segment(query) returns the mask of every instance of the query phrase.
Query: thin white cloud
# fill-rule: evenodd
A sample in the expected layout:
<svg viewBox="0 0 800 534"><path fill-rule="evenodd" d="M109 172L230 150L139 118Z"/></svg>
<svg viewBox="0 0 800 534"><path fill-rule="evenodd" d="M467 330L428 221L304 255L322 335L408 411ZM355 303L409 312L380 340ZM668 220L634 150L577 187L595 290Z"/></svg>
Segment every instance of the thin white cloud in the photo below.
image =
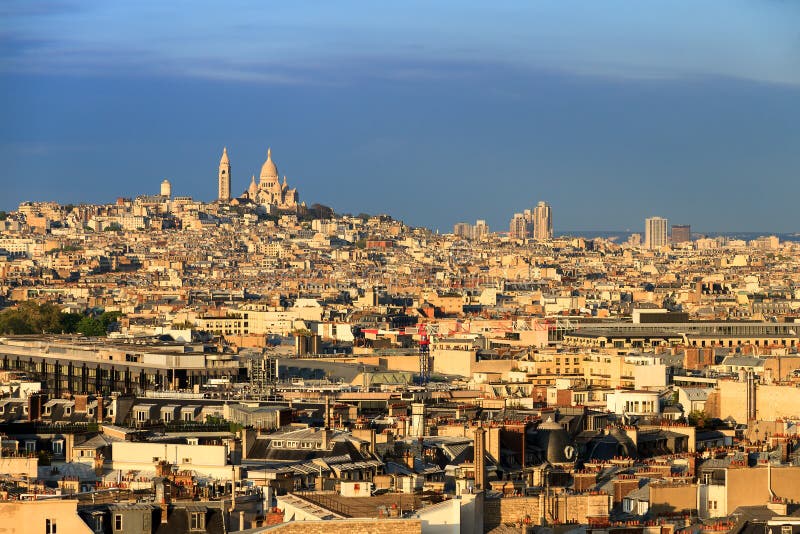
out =
<svg viewBox="0 0 800 534"><path fill-rule="evenodd" d="M513 2L503 6L467 4L457 14L439 6L421 5L419 16L411 18L409 10L390 6L384 14L358 8L358 3L337 10L322 4L310 12L284 5L269 6L229 5L221 19L217 4L195 4L175 22L176 5L146 2L132 6L104 3L75 6L68 2L23 2L12 0L6 8L8 29L0 37L0 71L8 73L184 76L203 79L266 84L350 84L369 77L394 80L435 80L445 77L472 75L471 69L439 68L454 64L499 65L532 71L545 69L584 76L647 80L693 78L709 76L800 86L800 10L792 3L772 3L759 8L745 2L711 2L702 9L691 2L657 2L647 6L614 2L573 1L562 4Z"/></svg>

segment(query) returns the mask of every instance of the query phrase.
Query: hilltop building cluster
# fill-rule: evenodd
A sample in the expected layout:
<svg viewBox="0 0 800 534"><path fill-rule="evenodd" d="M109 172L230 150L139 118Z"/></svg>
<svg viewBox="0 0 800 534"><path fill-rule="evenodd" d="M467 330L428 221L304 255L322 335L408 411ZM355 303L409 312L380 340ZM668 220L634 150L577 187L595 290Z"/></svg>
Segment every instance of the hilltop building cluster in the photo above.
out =
<svg viewBox="0 0 800 534"><path fill-rule="evenodd" d="M289 188L285 175L281 184L277 167L272 160L271 149L267 150L267 158L262 166L258 183L253 175L249 186L240 197L231 200L231 164L225 147L220 161L218 175L218 201L223 202L232 201L235 206L247 202L264 207L269 213L276 210L287 211L295 211L300 206L298 193L296 188Z"/></svg>
<svg viewBox="0 0 800 534"><path fill-rule="evenodd" d="M160 194L93 206L26 202L0 222L0 508L9 523L40 532L517 532L585 530L597 534L662 534L672 532L795 532L800 499L800 244L768 235L751 241L692 235L689 226L674 226L668 236L666 219L647 219L645 241L553 236L551 208L544 203L515 219L509 234L492 233L482 220L442 235L383 216L336 215L323 207L307 208L279 176L270 151L259 176L242 196L231 196L231 164L224 149L218 172L218 198L212 203L174 195L169 181L161 184Z"/></svg>

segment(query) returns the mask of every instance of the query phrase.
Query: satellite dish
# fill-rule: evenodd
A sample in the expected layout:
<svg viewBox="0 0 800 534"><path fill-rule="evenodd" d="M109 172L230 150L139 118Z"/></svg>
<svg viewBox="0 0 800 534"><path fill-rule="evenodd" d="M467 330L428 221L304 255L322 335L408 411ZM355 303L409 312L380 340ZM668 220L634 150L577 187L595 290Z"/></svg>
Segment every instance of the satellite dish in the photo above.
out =
<svg viewBox="0 0 800 534"><path fill-rule="evenodd" d="M564 454L567 460L572 460L574 457L576 452L575 447L571 446L572 445L567 445L564 449Z"/></svg>

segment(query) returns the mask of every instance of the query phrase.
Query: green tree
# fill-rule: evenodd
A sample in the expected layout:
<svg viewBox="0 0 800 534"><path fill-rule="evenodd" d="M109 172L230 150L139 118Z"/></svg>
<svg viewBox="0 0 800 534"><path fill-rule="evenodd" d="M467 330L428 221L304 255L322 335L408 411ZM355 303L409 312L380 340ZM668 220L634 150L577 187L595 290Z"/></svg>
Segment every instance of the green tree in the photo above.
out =
<svg viewBox="0 0 800 534"><path fill-rule="evenodd" d="M73 333L77 332L77 326L83 317L81 314L71 313L62 313L61 318L61 331L65 333Z"/></svg>
<svg viewBox="0 0 800 534"><path fill-rule="evenodd" d="M698 410L694 410L689 413L687 417L689 424L698 428L704 428L708 426L710 419L708 415L703 411Z"/></svg>
<svg viewBox="0 0 800 534"><path fill-rule="evenodd" d="M21 307L28 315L36 332L61 333L61 311L58 305L46 302L39 304L29 301L24 303Z"/></svg>
<svg viewBox="0 0 800 534"><path fill-rule="evenodd" d="M87 316L82 318L76 325L76 330L83 335L89 337L105 336L106 331L102 324L99 320Z"/></svg>
<svg viewBox="0 0 800 534"><path fill-rule="evenodd" d="M30 334L47 332L52 333L57 333L61 331L61 312L56 305L49 303L38 304L34 301L25 301L16 307L0 312L0 333L13 334Z"/></svg>
<svg viewBox="0 0 800 534"><path fill-rule="evenodd" d="M40 304L34 301L24 301L16 307L0 312L0 334L21 335L47 333L72 333L79 332L88 336L100 336L105 335L112 323L116 322L121 316L120 312L104 312L96 318L70 313L63 313L57 305L45 302Z"/></svg>
<svg viewBox="0 0 800 534"><path fill-rule="evenodd" d="M97 318L100 323L103 327L104 331L108 331L111 324L117 322L121 316L121 312L114 311L112 312L104 312Z"/></svg>
<svg viewBox="0 0 800 534"><path fill-rule="evenodd" d="M0 313L0 334L20 335L27 334L32 334L36 332L17 309L9 309Z"/></svg>

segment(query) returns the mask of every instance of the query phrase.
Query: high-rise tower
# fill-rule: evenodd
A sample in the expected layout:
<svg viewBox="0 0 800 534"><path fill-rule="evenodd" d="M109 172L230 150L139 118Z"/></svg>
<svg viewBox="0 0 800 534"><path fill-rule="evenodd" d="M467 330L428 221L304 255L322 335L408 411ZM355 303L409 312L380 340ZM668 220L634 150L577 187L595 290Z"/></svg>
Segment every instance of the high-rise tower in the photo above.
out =
<svg viewBox="0 0 800 534"><path fill-rule="evenodd" d="M515 213L510 222L509 229L509 237L512 239L526 239L528 236L528 224L525 215L521 213Z"/></svg>
<svg viewBox="0 0 800 534"><path fill-rule="evenodd" d="M672 225L671 230L671 242L675 244L679 244L689 242L691 241L691 225Z"/></svg>
<svg viewBox="0 0 800 534"><path fill-rule="evenodd" d="M550 205L543 201L540 201L534 209L533 214L534 229L533 234L534 239L538 241L546 241L552 239L553 235L552 217L552 213Z"/></svg>
<svg viewBox="0 0 800 534"><path fill-rule="evenodd" d="M224 148L223 151L219 166L218 179L218 200L223 201L229 201L231 197L231 167L226 148Z"/></svg>
<svg viewBox="0 0 800 534"><path fill-rule="evenodd" d="M660 217L651 217L646 219L645 224L645 248L650 249L657 249L668 244L669 240L668 229L668 220Z"/></svg>

